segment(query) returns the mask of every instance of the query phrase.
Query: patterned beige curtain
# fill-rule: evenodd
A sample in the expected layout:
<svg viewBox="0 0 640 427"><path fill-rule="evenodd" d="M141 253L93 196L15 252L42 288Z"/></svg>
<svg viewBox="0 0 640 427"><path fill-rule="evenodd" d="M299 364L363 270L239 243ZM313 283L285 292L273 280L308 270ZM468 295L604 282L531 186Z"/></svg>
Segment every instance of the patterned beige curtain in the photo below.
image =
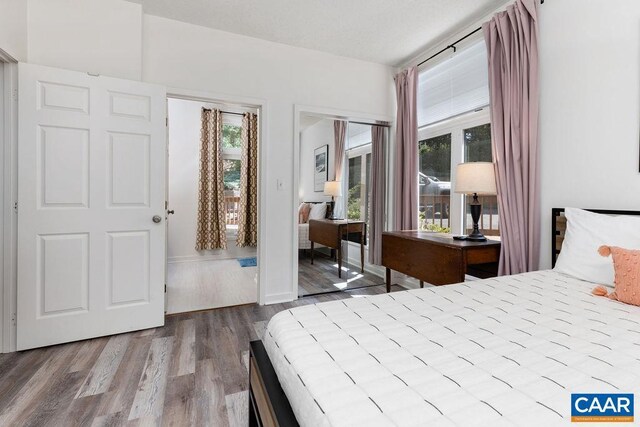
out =
<svg viewBox="0 0 640 427"><path fill-rule="evenodd" d="M222 134L222 119L220 110L210 110L203 108L201 115L202 122L201 135L198 212L196 243L196 250L226 249L226 223L223 181Z"/></svg>
<svg viewBox="0 0 640 427"><path fill-rule="evenodd" d="M241 175L238 230L237 241L237 246L243 247L248 246L254 247L257 246L257 205L258 183L258 122L257 115L252 113L245 113L243 116L242 127L242 142Z"/></svg>

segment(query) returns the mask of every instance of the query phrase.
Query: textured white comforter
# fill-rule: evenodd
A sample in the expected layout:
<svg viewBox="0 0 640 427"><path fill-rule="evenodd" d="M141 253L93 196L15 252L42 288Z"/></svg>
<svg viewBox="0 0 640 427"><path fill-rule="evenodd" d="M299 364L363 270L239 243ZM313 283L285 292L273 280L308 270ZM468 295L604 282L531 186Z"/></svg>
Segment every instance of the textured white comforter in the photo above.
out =
<svg viewBox="0 0 640 427"><path fill-rule="evenodd" d="M311 245L311 243L309 239L309 225L310 224L307 223L303 224L299 224L298 227L299 232L298 234L298 238L299 242L298 247L299 250L306 249L310 249Z"/></svg>
<svg viewBox="0 0 640 427"><path fill-rule="evenodd" d="M299 229L298 238L299 241L298 246L298 250L307 249L311 249L311 242L309 239L309 223L303 224L298 224L298 231ZM315 248L320 248L325 246L320 244L316 243L314 245Z"/></svg>
<svg viewBox="0 0 640 427"><path fill-rule="evenodd" d="M590 295L593 284L569 278L550 270L528 274L303 306L278 313L269 323L263 340L272 362L301 426L442 426L561 425L570 423L570 396L572 392L590 393L613 392L640 393L640 308Z"/></svg>

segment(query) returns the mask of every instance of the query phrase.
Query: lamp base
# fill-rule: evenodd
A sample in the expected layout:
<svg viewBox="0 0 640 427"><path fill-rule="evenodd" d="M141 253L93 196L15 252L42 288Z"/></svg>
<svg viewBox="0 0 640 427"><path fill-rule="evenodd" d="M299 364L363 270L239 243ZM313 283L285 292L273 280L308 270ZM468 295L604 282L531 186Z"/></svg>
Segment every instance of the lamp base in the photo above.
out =
<svg viewBox="0 0 640 427"><path fill-rule="evenodd" d="M470 204L470 209L473 222L473 231L468 235L467 235L465 240L479 242L483 242L487 240L485 236L479 231L479 227L478 223L481 215L481 205L479 202L478 197L476 193L474 193L472 202Z"/></svg>
<svg viewBox="0 0 640 427"><path fill-rule="evenodd" d="M477 235L473 233L468 235L466 235L464 240L469 241L482 242L487 241L487 238L483 235L480 233Z"/></svg>

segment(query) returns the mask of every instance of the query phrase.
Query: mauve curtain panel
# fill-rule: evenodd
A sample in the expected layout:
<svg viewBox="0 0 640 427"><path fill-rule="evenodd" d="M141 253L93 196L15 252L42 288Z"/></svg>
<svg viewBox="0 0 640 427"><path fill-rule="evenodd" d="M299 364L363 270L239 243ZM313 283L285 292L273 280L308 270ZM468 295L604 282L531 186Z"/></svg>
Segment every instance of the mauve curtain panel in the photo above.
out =
<svg viewBox="0 0 640 427"><path fill-rule="evenodd" d="M503 12L496 14L483 28L488 54L491 122L492 146L498 193L502 247L499 270L500 275L516 274L538 269L539 263L540 235L540 201L538 134L538 106L539 102L537 0L518 0Z"/></svg>
<svg viewBox="0 0 640 427"><path fill-rule="evenodd" d="M343 197L336 197L336 201L334 207L335 211L334 216L340 218L342 217L345 210L344 207L344 200L346 200L347 189L347 183L342 180L344 169L344 162L346 146L346 138L347 122L340 120L334 120L334 161L335 181L340 181L342 190Z"/></svg>
<svg viewBox="0 0 640 427"><path fill-rule="evenodd" d="M385 154L387 129L380 126L371 126L372 147L371 160L371 191L369 229L369 252L368 256L370 264L381 265L381 254L382 232L384 231L385 209L386 175L386 163Z"/></svg>
<svg viewBox="0 0 640 427"><path fill-rule="evenodd" d="M221 110L210 110L203 108L201 114L202 125L201 130L200 163L196 245L196 250L226 249L226 221L223 182L222 133Z"/></svg>
<svg viewBox="0 0 640 427"><path fill-rule="evenodd" d="M399 230L414 230L418 228L418 190L417 181L418 177L417 168L418 150L417 129L417 83L418 75L416 66L403 71L395 76L397 103L395 175L394 229Z"/></svg>
<svg viewBox="0 0 640 427"><path fill-rule="evenodd" d="M256 114L252 113L244 113L242 121L242 130L241 137L242 141L241 170L240 196L238 225L237 246L242 247L248 246L253 247L257 246L258 226L258 203L257 199L258 191L258 118Z"/></svg>

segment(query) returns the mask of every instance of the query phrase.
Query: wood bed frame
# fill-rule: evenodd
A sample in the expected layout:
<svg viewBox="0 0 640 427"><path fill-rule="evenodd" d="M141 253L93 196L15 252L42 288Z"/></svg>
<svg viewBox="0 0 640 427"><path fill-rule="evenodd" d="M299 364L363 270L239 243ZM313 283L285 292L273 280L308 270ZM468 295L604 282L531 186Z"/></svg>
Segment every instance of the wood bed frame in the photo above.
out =
<svg viewBox="0 0 640 427"><path fill-rule="evenodd" d="M250 341L249 378L249 427L292 427L299 426L287 397L281 387L275 371L264 346L261 340Z"/></svg>
<svg viewBox="0 0 640 427"><path fill-rule="evenodd" d="M261 340L250 342L249 383L249 427L292 427L299 426L287 397L281 387L275 371L264 346ZM551 244L552 252L552 265L554 266L563 243L566 230L566 219L564 215L564 208L552 208L552 240ZM585 209L591 212L612 215L640 215L640 211Z"/></svg>
<svg viewBox="0 0 640 427"><path fill-rule="evenodd" d="M552 237L551 241L552 247L551 255L552 259L552 267L554 267L558 256L561 250L566 230L566 218L564 215L565 208L552 208ZM640 215L640 211L618 210L588 209L584 210L600 214L613 215Z"/></svg>

